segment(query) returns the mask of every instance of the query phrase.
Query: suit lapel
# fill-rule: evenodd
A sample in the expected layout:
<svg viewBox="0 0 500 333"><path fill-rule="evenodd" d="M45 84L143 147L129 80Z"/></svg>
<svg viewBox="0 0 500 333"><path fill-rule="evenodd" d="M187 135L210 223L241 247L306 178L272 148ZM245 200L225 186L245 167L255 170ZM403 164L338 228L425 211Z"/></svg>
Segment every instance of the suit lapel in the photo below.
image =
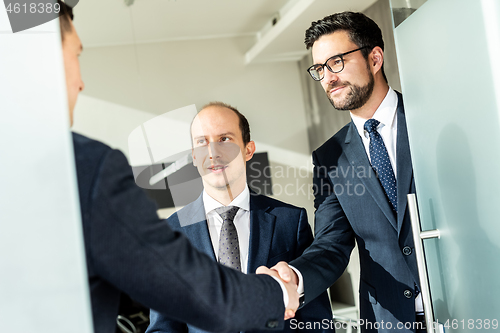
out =
<svg viewBox="0 0 500 333"><path fill-rule="evenodd" d="M410 193L410 189L413 171L412 170L412 166L409 143L402 96L399 92L398 95L397 122L397 142L396 146L397 172L397 186L398 208L398 234L400 233L407 204L407 194Z"/></svg>
<svg viewBox="0 0 500 333"><path fill-rule="evenodd" d="M247 272L252 273L260 266L265 265L267 266L268 257L271 249L271 245L274 231L276 217L266 212L268 210L269 206L265 204L263 197L251 192L250 197L250 230L249 253Z"/></svg>
<svg viewBox="0 0 500 333"><path fill-rule="evenodd" d="M185 233L192 243L201 251L207 254L214 260L216 259L209 232L206 218L202 195L200 195L196 201L189 205L189 209L184 213L180 215L178 214L180 221L190 221L190 225L182 225Z"/></svg>
<svg viewBox="0 0 500 333"><path fill-rule="evenodd" d="M397 221L389 202L381 185L376 175L371 166L362 141L353 122L351 121L349 129L347 133L345 141L344 152L348 160L351 164L354 170L362 169L363 170L367 170L365 177L359 177L363 183L365 187L394 228L397 229Z"/></svg>

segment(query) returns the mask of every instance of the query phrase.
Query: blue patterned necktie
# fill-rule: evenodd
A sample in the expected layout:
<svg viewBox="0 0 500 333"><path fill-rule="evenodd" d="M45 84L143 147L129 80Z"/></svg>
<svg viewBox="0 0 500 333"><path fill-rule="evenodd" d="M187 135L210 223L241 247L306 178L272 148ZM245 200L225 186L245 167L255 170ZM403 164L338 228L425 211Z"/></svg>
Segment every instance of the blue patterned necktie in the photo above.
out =
<svg viewBox="0 0 500 333"><path fill-rule="evenodd" d="M222 206L214 210L222 217L223 223L221 229L219 241L218 258L219 263L237 270L241 271L241 265L238 236L236 228L233 222L236 215L240 207L230 206L226 207Z"/></svg>
<svg viewBox="0 0 500 333"><path fill-rule="evenodd" d="M371 163L388 198L395 212L397 212L397 187L396 180L389 157L387 150L382 138L378 132L377 128L380 122L374 119L369 119L364 123L364 128L369 134L370 139L369 148Z"/></svg>

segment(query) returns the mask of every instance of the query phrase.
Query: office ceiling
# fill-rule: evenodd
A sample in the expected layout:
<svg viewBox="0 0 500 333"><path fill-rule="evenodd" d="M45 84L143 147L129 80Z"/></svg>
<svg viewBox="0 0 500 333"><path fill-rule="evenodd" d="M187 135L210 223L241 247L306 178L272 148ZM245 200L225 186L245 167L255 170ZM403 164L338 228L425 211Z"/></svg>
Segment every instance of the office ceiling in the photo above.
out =
<svg viewBox="0 0 500 333"><path fill-rule="evenodd" d="M303 44L304 32L311 22L332 13L346 10L363 11L377 0L135 0L131 6L126 6L124 0L81 0L75 8L75 24L85 48L143 43L245 36L255 36L255 43L246 54L247 63L263 61L298 60L306 53Z"/></svg>

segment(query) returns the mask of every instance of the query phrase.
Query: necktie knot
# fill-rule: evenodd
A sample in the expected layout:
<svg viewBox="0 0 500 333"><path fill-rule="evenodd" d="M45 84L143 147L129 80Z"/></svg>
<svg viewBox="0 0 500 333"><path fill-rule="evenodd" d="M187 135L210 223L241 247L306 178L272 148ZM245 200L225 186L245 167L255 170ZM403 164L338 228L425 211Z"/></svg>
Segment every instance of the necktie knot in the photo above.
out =
<svg viewBox="0 0 500 333"><path fill-rule="evenodd" d="M366 121L364 125L364 129L369 133L373 133L372 132L377 130L378 126L380 123L378 120L374 119L370 119Z"/></svg>
<svg viewBox="0 0 500 333"><path fill-rule="evenodd" d="M224 222L226 220L234 221L234 218L237 213L239 209L239 207L233 206L222 206L215 209L214 209L216 213L220 215Z"/></svg>

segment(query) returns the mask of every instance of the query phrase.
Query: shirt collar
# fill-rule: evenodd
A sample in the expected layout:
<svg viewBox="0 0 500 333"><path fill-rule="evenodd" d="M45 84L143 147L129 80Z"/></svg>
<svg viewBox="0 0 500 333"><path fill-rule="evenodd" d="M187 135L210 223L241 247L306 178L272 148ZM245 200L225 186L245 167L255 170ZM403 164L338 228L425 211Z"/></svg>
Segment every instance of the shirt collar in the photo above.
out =
<svg viewBox="0 0 500 333"><path fill-rule="evenodd" d="M250 194L248 186L245 186L244 190L235 198L233 200L228 206L235 206L247 211L251 210L250 209ZM203 200L205 211L205 215L211 212L215 209L224 206L224 205L214 199L203 190Z"/></svg>
<svg viewBox="0 0 500 333"><path fill-rule="evenodd" d="M387 126L391 128L393 127L398 103L398 98L396 92L390 87L384 99L375 112L372 118L377 120L382 124L378 126ZM366 120L351 113L351 117L361 137L364 135L364 124Z"/></svg>

